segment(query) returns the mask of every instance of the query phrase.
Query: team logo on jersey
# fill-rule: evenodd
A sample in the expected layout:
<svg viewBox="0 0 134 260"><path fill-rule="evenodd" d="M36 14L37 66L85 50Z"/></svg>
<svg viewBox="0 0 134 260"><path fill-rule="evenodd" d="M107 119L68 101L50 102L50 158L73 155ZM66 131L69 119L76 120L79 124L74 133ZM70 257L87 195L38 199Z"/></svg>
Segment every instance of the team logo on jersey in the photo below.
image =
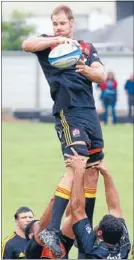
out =
<svg viewBox="0 0 134 260"><path fill-rule="evenodd" d="M89 235L91 232L91 228L89 224L87 226L86 224L86 228L85 226L87 232L88 232Z"/></svg>
<svg viewBox="0 0 134 260"><path fill-rule="evenodd" d="M98 57L97 53L93 53L93 55L94 57Z"/></svg>
<svg viewBox="0 0 134 260"><path fill-rule="evenodd" d="M80 135L80 130L75 128L75 129L72 130L72 133L73 137L79 137Z"/></svg>
<svg viewBox="0 0 134 260"><path fill-rule="evenodd" d="M24 258L25 256L25 254L21 252L22 253L20 253L18 258Z"/></svg>

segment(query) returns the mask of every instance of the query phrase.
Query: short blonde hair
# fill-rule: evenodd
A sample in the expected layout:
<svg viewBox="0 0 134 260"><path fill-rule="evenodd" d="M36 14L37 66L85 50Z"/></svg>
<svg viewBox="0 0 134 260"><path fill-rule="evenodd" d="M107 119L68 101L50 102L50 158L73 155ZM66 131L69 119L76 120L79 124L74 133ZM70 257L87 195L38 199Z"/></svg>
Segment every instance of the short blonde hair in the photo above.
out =
<svg viewBox="0 0 134 260"><path fill-rule="evenodd" d="M60 13L60 12L64 12L67 16L69 20L74 19L74 16L71 8L65 5L60 5L54 9L51 15L51 20L54 14L55 15L56 15Z"/></svg>

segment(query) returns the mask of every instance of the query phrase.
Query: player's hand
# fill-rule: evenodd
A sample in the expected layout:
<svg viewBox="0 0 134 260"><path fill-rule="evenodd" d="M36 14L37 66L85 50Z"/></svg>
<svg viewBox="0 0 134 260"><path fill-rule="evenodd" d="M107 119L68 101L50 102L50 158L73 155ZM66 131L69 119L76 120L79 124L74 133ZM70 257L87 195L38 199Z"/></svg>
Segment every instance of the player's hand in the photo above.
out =
<svg viewBox="0 0 134 260"><path fill-rule="evenodd" d="M78 173L78 172L83 174L85 172L86 166L86 165L88 158L83 156L79 156L77 152L72 148L71 149L73 153L73 155L65 154L64 154L68 159L65 161L66 167L70 167L72 168L74 172Z"/></svg>
<svg viewBox="0 0 134 260"><path fill-rule="evenodd" d="M84 59L85 58L81 58L77 63L76 66L76 70L75 71L80 73L85 76L88 72L89 68L89 66L85 64Z"/></svg>
<svg viewBox="0 0 134 260"><path fill-rule="evenodd" d="M102 160L99 165L95 166L95 168L99 170L102 175L104 175L108 174L108 171L106 166L104 160Z"/></svg>
<svg viewBox="0 0 134 260"><path fill-rule="evenodd" d="M79 48L80 44L78 43L79 42L70 38L59 36L57 38L58 43L61 44L67 43L78 46Z"/></svg>

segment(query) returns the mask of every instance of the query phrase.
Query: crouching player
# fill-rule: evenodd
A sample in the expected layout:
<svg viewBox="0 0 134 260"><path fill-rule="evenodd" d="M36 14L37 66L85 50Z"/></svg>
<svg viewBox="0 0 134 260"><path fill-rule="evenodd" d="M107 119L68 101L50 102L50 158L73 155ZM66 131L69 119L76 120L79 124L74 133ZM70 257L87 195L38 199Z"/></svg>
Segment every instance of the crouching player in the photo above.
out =
<svg viewBox="0 0 134 260"><path fill-rule="evenodd" d="M52 210L54 202L54 199L51 199L40 220L34 220L28 224L25 230L25 235L27 239L29 242L27 246L25 251L26 259L55 259L56 257L50 249L45 246L44 245L41 241L38 235L43 229L47 227L51 219L52 214ZM60 247L62 252L61 259L68 259L68 255L71 248L74 242L74 235L72 229L72 218L71 214L70 207L67 207L66 212L66 214L64 222L62 226L62 230L60 232L60 242L61 240Z"/></svg>
<svg viewBox="0 0 134 260"><path fill-rule="evenodd" d="M74 174L74 178L71 197L71 207L73 218L73 230L76 237L79 248L85 252L86 258L91 259L128 259L128 255L131 249L128 232L126 226L125 221L122 217L122 214L120 206L119 196L110 174L105 166L103 161L96 167L102 175L104 180L105 192L106 200L108 208L109 214L103 216L97 227L93 230L85 212L84 184L84 176L86 161L81 158L73 148L74 156L66 155L69 159L65 162L68 166L72 167Z"/></svg>

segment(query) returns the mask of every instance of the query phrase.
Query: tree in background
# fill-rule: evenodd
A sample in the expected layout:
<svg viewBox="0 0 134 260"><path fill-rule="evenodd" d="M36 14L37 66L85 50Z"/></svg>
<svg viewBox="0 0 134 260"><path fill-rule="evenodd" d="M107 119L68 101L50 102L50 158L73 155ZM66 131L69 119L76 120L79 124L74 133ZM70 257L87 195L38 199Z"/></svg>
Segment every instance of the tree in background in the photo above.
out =
<svg viewBox="0 0 134 260"><path fill-rule="evenodd" d="M26 21L26 18L30 17L32 15L22 13L16 10L15 9L12 13L12 15L10 21L2 21L2 50L22 50L22 47L21 47L23 39L36 32L36 29L34 25L28 25Z"/></svg>

